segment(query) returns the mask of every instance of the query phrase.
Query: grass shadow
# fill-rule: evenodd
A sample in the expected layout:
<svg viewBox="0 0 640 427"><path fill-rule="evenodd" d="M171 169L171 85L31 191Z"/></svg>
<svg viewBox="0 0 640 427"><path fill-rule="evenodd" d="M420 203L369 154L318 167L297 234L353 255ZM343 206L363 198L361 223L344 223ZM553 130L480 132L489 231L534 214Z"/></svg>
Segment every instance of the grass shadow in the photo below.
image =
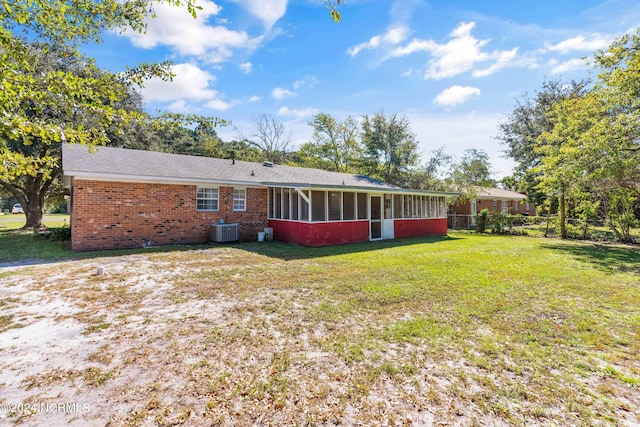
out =
<svg viewBox="0 0 640 427"><path fill-rule="evenodd" d="M137 248L78 252L70 250L70 241L52 241L34 231L15 230L0 230L0 268L9 267L37 265L68 261L143 254L150 253L184 251L208 248L211 245L183 245L159 246L144 248Z"/></svg>
<svg viewBox="0 0 640 427"><path fill-rule="evenodd" d="M540 245L543 248L565 253L581 261L592 265L601 270L609 272L624 273L631 272L640 273L640 251L639 247L616 245L599 244L595 243L591 244L586 243L584 244L568 245L563 242L554 243L550 242Z"/></svg>
<svg viewBox="0 0 640 427"><path fill-rule="evenodd" d="M232 247L269 257L285 260L306 259L377 250L416 244L445 242L460 239L460 237L440 236L383 241L367 242L312 248L274 241L270 242L251 242L219 244L215 243L186 245L173 245L126 249L79 252L74 252L69 248L70 242L50 241L33 233L19 230L0 230L0 268L7 267L36 265L57 262L80 260L164 252L177 252L199 250L217 247Z"/></svg>
<svg viewBox="0 0 640 427"><path fill-rule="evenodd" d="M237 245L238 248L261 255L287 261L294 260L317 258L373 251L419 244L451 242L465 238L446 235L442 236L434 236L410 238L391 240L371 241L320 247L309 247L274 241L270 242L254 242Z"/></svg>

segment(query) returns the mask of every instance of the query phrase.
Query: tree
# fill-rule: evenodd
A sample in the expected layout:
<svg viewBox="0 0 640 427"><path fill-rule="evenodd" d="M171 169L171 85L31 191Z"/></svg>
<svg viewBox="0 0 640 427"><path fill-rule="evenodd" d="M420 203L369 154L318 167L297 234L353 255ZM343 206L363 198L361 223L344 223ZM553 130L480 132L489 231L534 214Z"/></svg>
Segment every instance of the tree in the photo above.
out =
<svg viewBox="0 0 640 427"><path fill-rule="evenodd" d="M261 150L263 154L263 160L275 163L282 163L285 159L285 155L289 150L292 139L291 133L287 131L283 123L279 121L270 114L265 113L253 117L252 122L252 128L248 134L239 129L237 130L239 139L245 141Z"/></svg>
<svg viewBox="0 0 640 427"><path fill-rule="evenodd" d="M449 189L445 182L445 173L452 165L453 158L444 152L444 147L439 148L431 151L428 159L420 166L411 172L408 185L409 188L447 191Z"/></svg>
<svg viewBox="0 0 640 427"><path fill-rule="evenodd" d="M406 116L399 117L394 114L387 117L382 111L370 117L366 114L362 120L362 143L364 150L363 168L367 175L401 187L406 186L412 169L416 167L419 161L418 144L410 128L410 124Z"/></svg>
<svg viewBox="0 0 640 427"><path fill-rule="evenodd" d="M121 134L124 127L136 121L144 127L149 117L134 110L127 110L121 103L130 96L132 86L151 76L170 79L169 63L141 64L118 74L98 70L93 61L78 54L77 47L86 41L100 42L102 31L129 29L144 31L146 18L153 16L153 10L146 1L130 0L86 0L70 2L66 0L19 0L4 4L0 11L0 182L25 206L26 228L41 228L44 200L60 169L59 146L64 142L98 145L110 142L110 138ZM194 17L197 9L193 0L163 0L173 5L185 5ZM174 127L180 118L174 115L167 115L154 121L166 127ZM194 117L188 115L183 122L193 121ZM208 123L215 125L219 120L211 118Z"/></svg>
<svg viewBox="0 0 640 427"><path fill-rule="evenodd" d="M314 129L313 136L314 141L302 145L297 153L298 161L303 166L320 168L326 170L341 172L356 172L359 160L362 154L362 149L358 141L358 130L359 126L356 120L349 116L344 121L340 122L330 115L325 113L318 113L309 124Z"/></svg>
<svg viewBox="0 0 640 427"><path fill-rule="evenodd" d="M569 96L555 103L548 116L554 127L539 138L539 152L543 155L539 169L546 175L540 184L548 190L559 187L564 197L567 189L572 190L575 195L590 194L592 199L596 196L603 207L609 223L620 241L634 241L630 233L631 226L638 223L634 211L640 197L640 88L637 75L640 64L640 30L634 35L627 35L614 42L607 50L596 53L595 62L600 68L598 79L593 88L583 95ZM577 203L587 214L594 206ZM561 206L561 216L564 210Z"/></svg>
<svg viewBox="0 0 640 427"><path fill-rule="evenodd" d="M583 93L588 82L584 81L565 83L557 80L543 82L542 89L536 92L533 97L526 97L516 101L516 105L505 121L499 125L499 133L497 137L506 147L505 153L516 161L516 170L514 176L518 182L518 187L526 192L528 199L537 205L541 204L545 196L538 188L539 182L539 173L535 171L540 164L540 153L535 150L539 137L553 128L553 124L548 116L555 103L570 95L579 95Z"/></svg>
<svg viewBox="0 0 640 427"><path fill-rule="evenodd" d="M452 175L453 182L460 188L463 189L473 186L490 187L495 187L496 181L490 176L492 175L491 166L488 154L483 150L471 148L464 151L464 155L460 161L454 165Z"/></svg>
<svg viewBox="0 0 640 427"><path fill-rule="evenodd" d="M132 94L128 87L120 83L115 76L100 72L91 61L59 47L51 48L34 43L25 54L30 58L28 67L20 77L34 85L43 88L35 97L20 91L21 87L16 85L16 94L4 106L4 111L19 120L11 132L7 131L0 142L0 184L22 204L26 217L25 228L41 228L44 203L51 187L60 177L61 142L67 137L72 141L92 136L96 141L104 141L111 136L115 139L118 132L118 122L106 114L119 114L123 122L127 122L137 110L124 110L125 106L119 103ZM92 86L94 92L83 96L65 96L64 90L43 90L48 87L57 87L73 79L60 80L61 76L73 76L75 83L83 82ZM91 101L93 109L82 103L89 96L100 98ZM102 112L97 112L95 107L102 108ZM108 93L110 98L102 97Z"/></svg>
<svg viewBox="0 0 640 427"><path fill-rule="evenodd" d="M503 188L513 191L517 191L519 190L519 186L518 179L514 176L506 176L501 179L500 183L502 184Z"/></svg>

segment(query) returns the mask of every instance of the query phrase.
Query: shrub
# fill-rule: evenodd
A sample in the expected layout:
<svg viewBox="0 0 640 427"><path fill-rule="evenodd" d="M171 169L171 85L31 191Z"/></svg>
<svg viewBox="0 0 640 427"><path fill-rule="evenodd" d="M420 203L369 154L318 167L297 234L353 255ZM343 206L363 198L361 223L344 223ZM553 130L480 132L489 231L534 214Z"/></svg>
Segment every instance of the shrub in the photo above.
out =
<svg viewBox="0 0 640 427"><path fill-rule="evenodd" d="M65 223L64 225L60 227L50 228L47 236L49 240L54 241L67 241L71 239L71 231L69 226Z"/></svg>
<svg viewBox="0 0 640 427"><path fill-rule="evenodd" d="M480 210L480 212L476 214L476 232L479 233L484 233L486 228L487 228L489 217L489 210L487 208Z"/></svg>

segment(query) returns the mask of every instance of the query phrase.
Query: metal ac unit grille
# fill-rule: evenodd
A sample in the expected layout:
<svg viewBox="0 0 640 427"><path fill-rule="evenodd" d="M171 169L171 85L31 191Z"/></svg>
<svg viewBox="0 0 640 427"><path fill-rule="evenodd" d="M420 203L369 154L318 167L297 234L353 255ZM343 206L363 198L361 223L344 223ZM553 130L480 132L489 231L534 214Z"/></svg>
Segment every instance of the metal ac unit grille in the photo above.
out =
<svg viewBox="0 0 640 427"><path fill-rule="evenodd" d="M238 235L238 224L212 224L210 232L210 240L214 242L231 242L239 240Z"/></svg>

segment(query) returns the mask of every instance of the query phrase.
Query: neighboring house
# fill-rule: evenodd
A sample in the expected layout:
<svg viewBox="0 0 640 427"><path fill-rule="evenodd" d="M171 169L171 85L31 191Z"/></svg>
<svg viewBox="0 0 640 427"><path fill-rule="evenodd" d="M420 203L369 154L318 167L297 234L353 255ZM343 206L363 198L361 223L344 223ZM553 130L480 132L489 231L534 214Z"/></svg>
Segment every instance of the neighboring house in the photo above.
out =
<svg viewBox="0 0 640 427"><path fill-rule="evenodd" d="M455 199L449 206L449 227L454 228L465 228L474 226L477 213L486 208L490 213L494 212L506 214L536 215L536 208L534 204L526 201L526 195L508 190L497 188L491 188L475 187L475 197L470 199Z"/></svg>
<svg viewBox="0 0 640 427"><path fill-rule="evenodd" d="M257 233L272 227L274 240L309 246L322 246L354 242L432 235L445 235L447 231L447 197L457 196L457 193L404 189L360 175L331 172L314 169L201 157L107 147L97 147L91 153L85 145L64 144L62 156L65 187L71 190L71 224L72 246L73 250L90 250L137 247L142 245L191 244L209 242L211 226L220 222L238 224L239 240L256 240Z"/></svg>

